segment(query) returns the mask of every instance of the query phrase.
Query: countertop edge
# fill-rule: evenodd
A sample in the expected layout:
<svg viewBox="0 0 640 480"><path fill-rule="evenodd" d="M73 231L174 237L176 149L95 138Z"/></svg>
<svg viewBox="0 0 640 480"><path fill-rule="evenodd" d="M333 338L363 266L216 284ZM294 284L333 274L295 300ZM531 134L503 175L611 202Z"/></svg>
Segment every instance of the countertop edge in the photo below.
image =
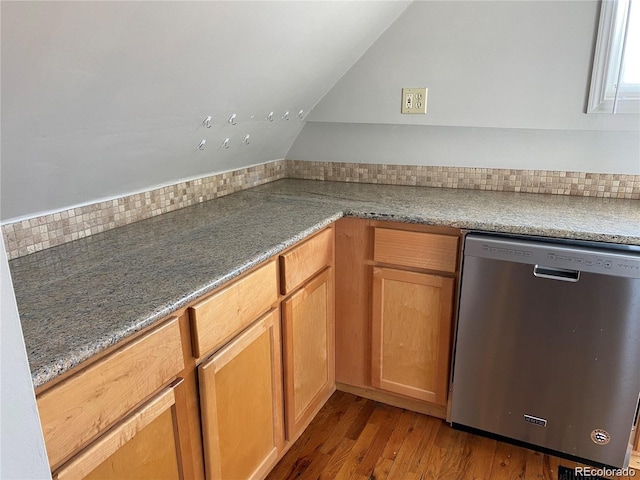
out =
<svg viewBox="0 0 640 480"><path fill-rule="evenodd" d="M640 245L640 237L583 231L527 226L518 226L507 223L489 223L479 222L404 216L360 211L347 209L343 213L343 217L347 217L385 221L390 221L420 225L441 226L452 227L466 230L483 231L495 233L538 236L543 237L619 244L626 245Z"/></svg>

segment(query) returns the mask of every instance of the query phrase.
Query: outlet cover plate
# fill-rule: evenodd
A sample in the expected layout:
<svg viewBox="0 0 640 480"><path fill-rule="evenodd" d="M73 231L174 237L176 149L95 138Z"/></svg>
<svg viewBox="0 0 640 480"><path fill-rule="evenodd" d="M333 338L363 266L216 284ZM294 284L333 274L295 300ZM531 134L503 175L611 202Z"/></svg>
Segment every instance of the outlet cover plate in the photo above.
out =
<svg viewBox="0 0 640 480"><path fill-rule="evenodd" d="M427 114L427 98L428 88L402 88L402 103L401 114Z"/></svg>

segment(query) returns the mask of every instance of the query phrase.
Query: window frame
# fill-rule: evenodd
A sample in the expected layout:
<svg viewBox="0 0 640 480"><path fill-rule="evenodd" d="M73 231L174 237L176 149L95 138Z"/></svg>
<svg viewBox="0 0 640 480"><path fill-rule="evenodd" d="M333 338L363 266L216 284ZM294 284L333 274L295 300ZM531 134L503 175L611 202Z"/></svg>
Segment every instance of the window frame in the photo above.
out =
<svg viewBox="0 0 640 480"><path fill-rule="evenodd" d="M640 85L634 84L625 84L618 87L616 92L615 84L618 83L624 51L624 41L628 22L631 0L602 0L599 24L587 109L586 114L599 113L611 114L628 113L640 113Z"/></svg>

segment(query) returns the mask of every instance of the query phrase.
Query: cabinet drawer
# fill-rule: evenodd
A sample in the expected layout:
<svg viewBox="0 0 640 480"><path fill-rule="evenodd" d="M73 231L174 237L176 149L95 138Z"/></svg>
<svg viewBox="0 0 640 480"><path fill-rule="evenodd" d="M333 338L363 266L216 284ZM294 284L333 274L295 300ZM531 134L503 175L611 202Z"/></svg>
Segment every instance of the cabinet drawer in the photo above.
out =
<svg viewBox="0 0 640 480"><path fill-rule="evenodd" d="M194 356L199 357L226 342L254 321L263 313L267 311L278 299L276 265L274 260L243 278L190 308L192 327Z"/></svg>
<svg viewBox="0 0 640 480"><path fill-rule="evenodd" d="M313 275L331 263L333 256L333 228L329 228L316 235L310 239L305 241L299 246L280 256L281 278L281 293L288 294Z"/></svg>
<svg viewBox="0 0 640 480"><path fill-rule="evenodd" d="M50 464L54 469L65 459L112 425L138 404L168 382L184 369L178 318L173 318L166 323L142 337L130 343L39 396L37 402Z"/></svg>
<svg viewBox="0 0 640 480"><path fill-rule="evenodd" d="M458 253L458 237L445 235L380 228L375 228L374 253L374 261L378 262L440 271L454 273L456 269Z"/></svg>

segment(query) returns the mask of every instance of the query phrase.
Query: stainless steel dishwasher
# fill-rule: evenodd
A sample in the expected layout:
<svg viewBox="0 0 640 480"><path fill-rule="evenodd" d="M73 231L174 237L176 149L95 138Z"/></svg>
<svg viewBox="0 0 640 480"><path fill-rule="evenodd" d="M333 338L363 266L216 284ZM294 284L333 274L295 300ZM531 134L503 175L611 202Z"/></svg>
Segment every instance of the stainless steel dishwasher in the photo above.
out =
<svg viewBox="0 0 640 480"><path fill-rule="evenodd" d="M571 244L470 234L465 239L459 310L452 377L452 399L450 420L453 425L492 434L594 464L618 467L626 467L631 449L630 438L637 417L640 398L640 247L603 248L600 244Z"/></svg>

